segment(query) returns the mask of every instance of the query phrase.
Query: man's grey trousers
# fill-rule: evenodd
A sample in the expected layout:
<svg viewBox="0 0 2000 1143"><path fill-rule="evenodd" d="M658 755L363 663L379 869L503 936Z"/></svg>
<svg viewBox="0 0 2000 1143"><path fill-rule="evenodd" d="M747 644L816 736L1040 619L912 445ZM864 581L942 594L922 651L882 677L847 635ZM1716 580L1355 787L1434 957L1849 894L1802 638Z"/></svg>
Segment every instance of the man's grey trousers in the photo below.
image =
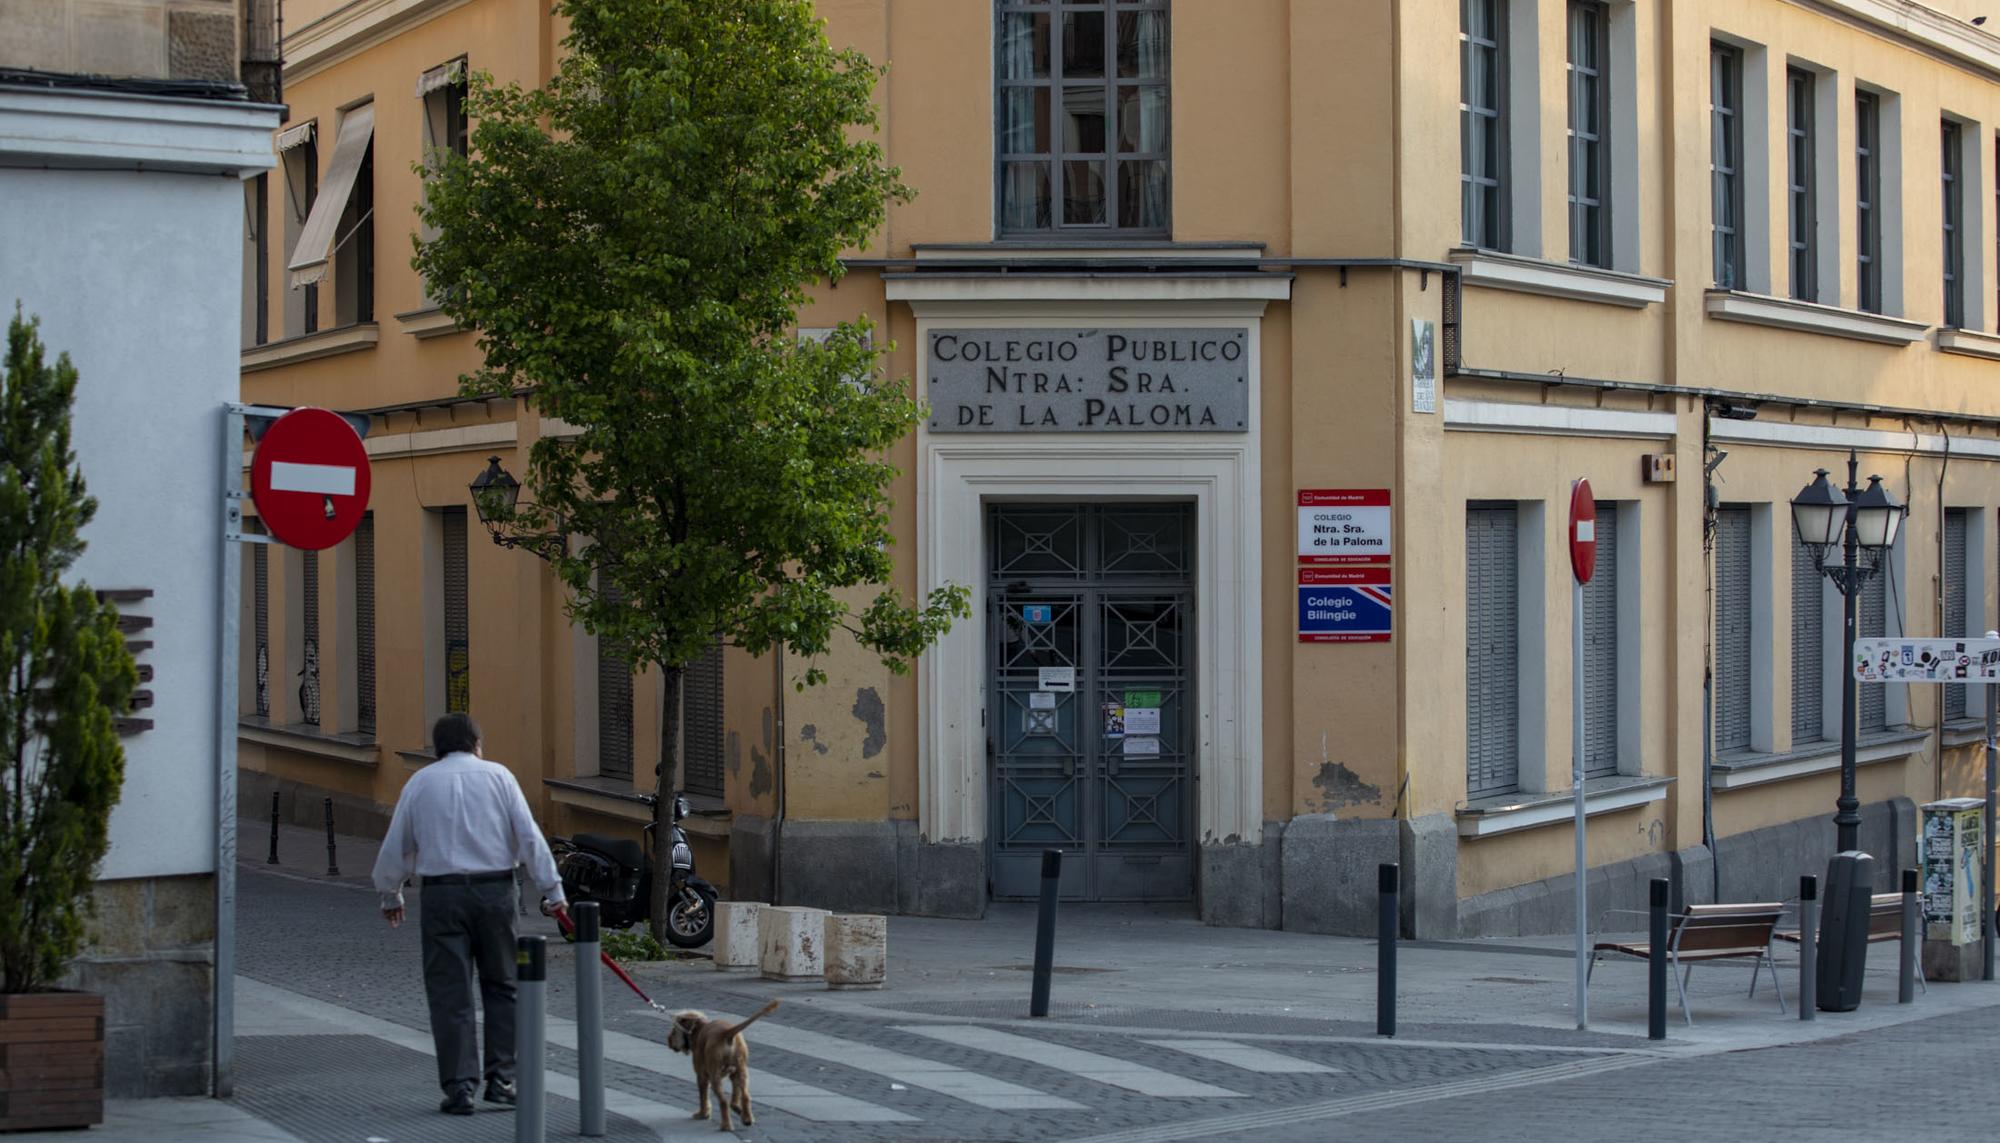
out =
<svg viewBox="0 0 2000 1143"><path fill-rule="evenodd" d="M511 1084L515 1078L515 889L511 872L503 876L425 878L420 897L424 977L440 1085L448 1096L461 1091L473 1094L481 1078ZM482 1069L478 1046L473 993L475 971L485 1020L485 1049Z"/></svg>

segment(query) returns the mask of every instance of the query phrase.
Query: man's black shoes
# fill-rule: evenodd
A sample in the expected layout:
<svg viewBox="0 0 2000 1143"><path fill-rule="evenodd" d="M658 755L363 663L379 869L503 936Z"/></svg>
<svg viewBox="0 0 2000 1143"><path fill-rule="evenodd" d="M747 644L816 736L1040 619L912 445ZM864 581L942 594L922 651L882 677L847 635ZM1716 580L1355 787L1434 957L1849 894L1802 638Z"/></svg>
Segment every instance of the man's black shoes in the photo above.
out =
<svg viewBox="0 0 2000 1143"><path fill-rule="evenodd" d="M456 1115L471 1115L475 1113L475 1108L469 1090L462 1090L446 1097L440 1104L440 1111L445 1114Z"/></svg>
<svg viewBox="0 0 2000 1143"><path fill-rule="evenodd" d="M484 1098L487 1102L511 1107L517 1105L517 1090L514 1083L500 1080L489 1080L486 1086Z"/></svg>

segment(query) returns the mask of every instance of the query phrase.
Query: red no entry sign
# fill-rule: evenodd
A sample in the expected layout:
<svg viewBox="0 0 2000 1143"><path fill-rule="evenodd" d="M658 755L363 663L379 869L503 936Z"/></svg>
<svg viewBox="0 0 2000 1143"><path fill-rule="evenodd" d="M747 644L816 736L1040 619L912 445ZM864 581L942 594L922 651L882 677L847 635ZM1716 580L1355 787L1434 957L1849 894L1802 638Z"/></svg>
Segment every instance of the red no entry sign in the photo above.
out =
<svg viewBox="0 0 2000 1143"><path fill-rule="evenodd" d="M298 407L275 420L256 447L251 467L251 494L267 530L284 544L303 550L319 550L335 546L355 530L369 504L370 472L368 459L360 437L344 419L326 409Z"/></svg>
<svg viewBox="0 0 2000 1143"><path fill-rule="evenodd" d="M1570 511L1570 553L1574 577L1579 584L1588 583L1594 574L1596 550L1595 526L1596 512L1592 490L1586 478L1574 481Z"/></svg>

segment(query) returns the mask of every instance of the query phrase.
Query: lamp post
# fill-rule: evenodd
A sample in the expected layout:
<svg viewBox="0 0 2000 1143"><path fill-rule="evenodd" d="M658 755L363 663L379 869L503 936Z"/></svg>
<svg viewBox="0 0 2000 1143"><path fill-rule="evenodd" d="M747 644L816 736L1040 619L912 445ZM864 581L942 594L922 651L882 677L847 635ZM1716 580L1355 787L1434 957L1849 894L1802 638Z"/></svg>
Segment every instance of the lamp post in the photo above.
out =
<svg viewBox="0 0 2000 1143"><path fill-rule="evenodd" d="M519 482L502 467L498 456L491 456L485 469L470 482L469 489L477 516L496 544L508 548L524 547L541 559L551 560L564 551L564 537L558 533L522 536L511 530L516 515L521 487Z"/></svg>
<svg viewBox="0 0 2000 1143"><path fill-rule="evenodd" d="M1905 510L1882 486L1880 476L1871 476L1865 490L1857 487L1858 460L1851 450L1845 491L1832 487L1825 469L1816 470L1815 479L1790 502L1798 539L1812 552L1816 566L1833 581L1843 597L1844 622L1842 648L1841 792L1836 804L1837 852L1858 850L1859 804L1855 791L1858 725L1857 690L1852 661L1856 638L1858 598L1868 580L1878 571L1885 552L1893 546ZM1829 568L1826 561L1836 544L1842 551L1841 563Z"/></svg>

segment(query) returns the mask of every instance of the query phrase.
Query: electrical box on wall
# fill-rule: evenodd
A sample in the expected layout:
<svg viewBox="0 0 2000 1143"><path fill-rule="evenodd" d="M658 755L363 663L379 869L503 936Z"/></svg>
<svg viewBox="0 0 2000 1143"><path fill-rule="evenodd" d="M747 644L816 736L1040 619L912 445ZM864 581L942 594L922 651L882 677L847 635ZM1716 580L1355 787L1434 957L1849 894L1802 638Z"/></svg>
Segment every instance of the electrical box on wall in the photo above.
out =
<svg viewBox="0 0 2000 1143"><path fill-rule="evenodd" d="M1646 454L1641 457L1643 481L1647 483L1671 483L1675 481L1675 457L1671 454Z"/></svg>

